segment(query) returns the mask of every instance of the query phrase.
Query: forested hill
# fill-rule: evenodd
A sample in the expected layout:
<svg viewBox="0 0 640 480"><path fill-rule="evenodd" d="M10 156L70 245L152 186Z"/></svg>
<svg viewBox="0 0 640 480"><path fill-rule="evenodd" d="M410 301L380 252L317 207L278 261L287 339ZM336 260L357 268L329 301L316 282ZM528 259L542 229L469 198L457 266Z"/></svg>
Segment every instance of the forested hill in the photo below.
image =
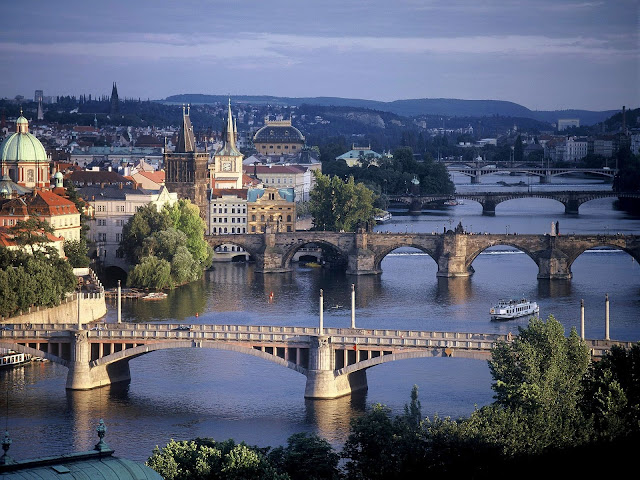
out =
<svg viewBox="0 0 640 480"><path fill-rule="evenodd" d="M240 95L232 97L235 103L244 103L256 105L298 105L336 106L365 108L380 111L393 113L400 116L411 117L426 115L441 115L449 117L483 117L496 115L510 117L529 118L554 124L560 118L579 118L582 125L590 125L601 122L615 114L618 110L597 111L579 110L535 111L513 102L497 100L428 99L430 98L400 100L385 102L370 100L333 97L291 97L257 96ZM168 97L160 102L167 103L185 103L196 104L225 103L229 100L227 95L181 94Z"/></svg>

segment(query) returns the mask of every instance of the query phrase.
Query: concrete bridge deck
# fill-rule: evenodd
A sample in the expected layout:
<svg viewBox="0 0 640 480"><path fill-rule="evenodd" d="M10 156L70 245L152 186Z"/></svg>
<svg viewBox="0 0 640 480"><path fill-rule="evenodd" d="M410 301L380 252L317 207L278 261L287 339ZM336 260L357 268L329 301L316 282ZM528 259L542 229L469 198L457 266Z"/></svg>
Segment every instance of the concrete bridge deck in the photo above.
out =
<svg viewBox="0 0 640 480"><path fill-rule="evenodd" d="M307 377L305 398L334 398L367 388L366 370L378 364L410 358L431 357L458 357L488 359L492 348L498 342L511 341L507 336L492 333L436 332L390 329L325 328L312 327L235 325L189 325L187 330L181 330L177 324L106 324L102 329L90 330L69 324L14 325L12 329L0 331L0 347L44 358L68 368L67 388L74 390L90 389L130 379L129 360L159 350L182 348L212 348L252 355L291 369ZM632 342L586 340L593 356L598 358L614 344L630 347Z"/></svg>

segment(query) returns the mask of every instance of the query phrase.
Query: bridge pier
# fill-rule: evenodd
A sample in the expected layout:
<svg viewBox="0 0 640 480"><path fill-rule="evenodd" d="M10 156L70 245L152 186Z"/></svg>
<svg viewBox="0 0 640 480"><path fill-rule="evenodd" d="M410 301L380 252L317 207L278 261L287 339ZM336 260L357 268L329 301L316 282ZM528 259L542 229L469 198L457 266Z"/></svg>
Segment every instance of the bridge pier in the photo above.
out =
<svg viewBox="0 0 640 480"><path fill-rule="evenodd" d="M486 197L480 202L483 208L482 215L489 216L495 216L495 214L496 202L493 200Z"/></svg>
<svg viewBox="0 0 640 480"><path fill-rule="evenodd" d="M91 350L86 329L73 332L70 351L71 357L68 366L69 370L67 376L66 388L70 390L87 390L103 386L122 381L131 381L128 359L106 365L90 366L90 360Z"/></svg>
<svg viewBox="0 0 640 480"><path fill-rule="evenodd" d="M481 180L481 176L480 174L476 174L472 176L471 177L471 184L479 184L481 183L480 178Z"/></svg>
<svg viewBox="0 0 640 480"><path fill-rule="evenodd" d="M556 249L552 249L537 257L537 262L539 270L537 277L538 279L559 280L567 280L572 278L572 275L568 258L564 253Z"/></svg>
<svg viewBox="0 0 640 480"><path fill-rule="evenodd" d="M380 274L382 269L376 268L375 255L372 251L368 249L367 236L368 234L364 231L360 231L356 234L355 241L355 248L348 255L347 274L363 275L370 274Z"/></svg>
<svg viewBox="0 0 640 480"><path fill-rule="evenodd" d="M444 234L443 251L437 259L438 266L437 277L468 277L474 273L473 267L467 265L467 236L464 235Z"/></svg>
<svg viewBox="0 0 640 480"><path fill-rule="evenodd" d="M333 350L331 343L331 337L323 335L310 338L309 365L305 390L304 398L321 399L333 399L344 396L349 395L354 392L368 389L365 369L344 375L336 375L335 370Z"/></svg>

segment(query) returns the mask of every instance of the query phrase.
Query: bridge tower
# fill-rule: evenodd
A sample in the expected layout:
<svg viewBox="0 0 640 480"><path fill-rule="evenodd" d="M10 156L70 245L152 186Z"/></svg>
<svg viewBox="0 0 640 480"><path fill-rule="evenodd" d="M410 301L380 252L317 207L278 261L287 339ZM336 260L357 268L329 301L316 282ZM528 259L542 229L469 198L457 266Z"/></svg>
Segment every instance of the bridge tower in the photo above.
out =
<svg viewBox="0 0 640 480"><path fill-rule="evenodd" d="M305 390L304 398L325 399L332 399L348 395L354 392L367 389L366 369L362 369L352 373L340 375L335 370L335 357L330 336L321 335L312 337L309 352L309 365Z"/></svg>

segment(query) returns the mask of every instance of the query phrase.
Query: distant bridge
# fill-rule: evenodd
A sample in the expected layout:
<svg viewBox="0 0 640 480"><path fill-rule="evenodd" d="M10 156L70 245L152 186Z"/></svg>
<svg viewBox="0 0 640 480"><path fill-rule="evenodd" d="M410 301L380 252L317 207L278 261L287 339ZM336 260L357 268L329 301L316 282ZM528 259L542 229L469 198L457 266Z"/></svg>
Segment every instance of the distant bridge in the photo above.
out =
<svg viewBox="0 0 640 480"><path fill-rule="evenodd" d="M480 179L483 175L502 173L531 175L539 177L539 183L544 184L551 183L553 177L578 174L583 175L592 175L601 177L607 179L613 180L618 171L617 169L603 168L565 168L534 166L523 164L518 166L500 167L494 164L481 166L477 165L472 165L456 166L452 165L447 167L448 172L454 172L471 177L471 183L474 184L480 183Z"/></svg>
<svg viewBox="0 0 640 480"><path fill-rule="evenodd" d="M160 350L184 348L210 348L248 354L293 370L307 377L304 396L308 398L336 398L367 388L366 370L380 364L403 359L427 357L459 357L488 359L492 347L498 342L511 340L510 336L480 333L435 332L383 329L327 328L270 326L232 325L190 325L188 330L180 330L178 325L166 324L106 324L104 330L91 330L71 324L14 325L14 329L0 331L0 347L47 359L68 368L66 388L73 390L86 390L122 381L131 381L129 360ZM586 340L593 357L600 357L614 344L630 347L632 343L607 340Z"/></svg>
<svg viewBox="0 0 640 480"><path fill-rule="evenodd" d="M344 233L316 231L302 231L282 233L211 235L205 238L212 247L231 244L242 247L255 260L257 272L268 273L292 271L292 259L297 252L311 244L318 246L331 255L333 263L343 266L348 274L380 274L382 260L395 249L401 247L413 247L425 252L434 259L438 266L437 277L454 277L469 276L474 272L472 264L476 257L488 248L501 245L513 247L527 254L538 266L537 279L571 279L571 264L585 251L597 247L612 247L626 252L640 263L640 235L581 235L487 234L456 233L450 230L446 233L393 233L371 232Z"/></svg>
<svg viewBox="0 0 640 480"><path fill-rule="evenodd" d="M389 201L407 205L410 211L419 212L427 205L436 202L443 202L450 199L459 199L470 200L480 203L483 209L483 215L493 216L497 205L510 200L528 198L543 198L555 200L563 204L565 208L565 214L577 215L581 205L589 201L602 198L640 198L640 192L616 192L609 190L603 191L567 191L545 192L536 191L524 192L482 193L457 193L450 195L437 194L433 195L388 195Z"/></svg>

